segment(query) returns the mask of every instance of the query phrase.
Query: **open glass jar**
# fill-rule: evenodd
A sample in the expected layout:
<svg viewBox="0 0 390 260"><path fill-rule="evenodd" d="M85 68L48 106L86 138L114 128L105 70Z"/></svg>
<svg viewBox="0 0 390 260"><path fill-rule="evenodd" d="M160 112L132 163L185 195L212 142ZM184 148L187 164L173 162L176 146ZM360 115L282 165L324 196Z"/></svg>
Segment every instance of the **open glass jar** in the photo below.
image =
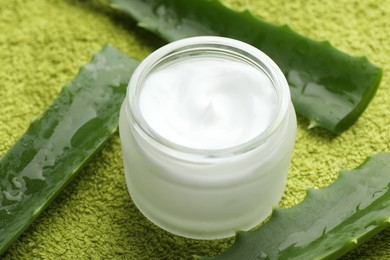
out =
<svg viewBox="0 0 390 260"><path fill-rule="evenodd" d="M237 230L249 230L264 220L280 200L284 191L296 133L296 116L291 102L288 84L282 72L272 60L259 50L243 42L227 38L206 36L185 39L171 43L155 51L142 62L134 73L129 83L127 94L122 106L120 116L120 134L126 181L129 192L135 204L144 215L155 224L172 233L186 237L200 239L213 239L233 236ZM249 139L224 147L200 147L183 144L165 136L145 119L144 112L140 105L140 97L148 79L154 74L184 63L190 64L202 59L234 62L241 66L249 66L262 77L266 78L274 98L271 117L262 130ZM169 79L175 78L181 71L177 69L171 69ZM163 109L157 116L164 122L166 116ZM196 69L185 78L198 74ZM235 86L233 91L240 91L240 86ZM229 73L230 78L234 77L234 71ZM157 101L164 103L172 99ZM245 113L239 117L249 117ZM234 93L230 98L238 96ZM220 86L219 91L225 91Z"/></svg>

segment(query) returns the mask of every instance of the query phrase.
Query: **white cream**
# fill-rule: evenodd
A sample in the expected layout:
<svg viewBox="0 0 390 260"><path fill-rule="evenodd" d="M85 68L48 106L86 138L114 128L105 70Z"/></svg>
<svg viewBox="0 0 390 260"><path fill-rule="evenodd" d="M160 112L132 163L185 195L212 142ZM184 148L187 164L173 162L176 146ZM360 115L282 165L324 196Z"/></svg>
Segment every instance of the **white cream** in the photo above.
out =
<svg viewBox="0 0 390 260"><path fill-rule="evenodd" d="M214 150L237 146L251 140L263 132L273 119L277 106L277 97L271 81L263 71L243 62L234 60L210 58L197 58L193 59L184 59L180 62L172 63L153 72L145 79L140 96L139 104L141 112L145 120L153 130L164 138L178 145L196 149Z"/></svg>

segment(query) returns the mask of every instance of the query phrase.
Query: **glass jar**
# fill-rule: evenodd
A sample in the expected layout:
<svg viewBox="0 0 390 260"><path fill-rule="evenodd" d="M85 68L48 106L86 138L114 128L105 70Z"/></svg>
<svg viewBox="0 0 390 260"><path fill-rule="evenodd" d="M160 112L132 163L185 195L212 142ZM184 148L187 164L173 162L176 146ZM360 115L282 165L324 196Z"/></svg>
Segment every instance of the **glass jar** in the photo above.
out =
<svg viewBox="0 0 390 260"><path fill-rule="evenodd" d="M120 134L126 182L131 197L137 207L147 218L160 227L170 232L181 236L198 239L213 239L233 236L237 230L248 230L256 226L269 216L272 210L279 202L284 191L296 133L296 116L291 102L288 84L282 72L272 60L259 50L245 43L227 38L203 36L176 41L160 48L145 59L135 71L128 85L127 94L120 111ZM193 59L199 57L225 59L238 61L254 67L269 78L276 96L275 113L272 120L261 133L250 140L241 144L221 149L200 149L182 146L163 137L146 122L139 107L139 100L145 79L155 71L186 59Z"/></svg>

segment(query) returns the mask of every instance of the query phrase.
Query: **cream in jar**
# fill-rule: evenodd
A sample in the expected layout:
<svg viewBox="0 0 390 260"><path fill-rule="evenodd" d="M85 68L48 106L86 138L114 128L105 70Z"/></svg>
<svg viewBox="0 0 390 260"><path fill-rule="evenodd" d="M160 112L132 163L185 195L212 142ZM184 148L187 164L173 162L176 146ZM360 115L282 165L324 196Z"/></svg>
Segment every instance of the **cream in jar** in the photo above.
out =
<svg viewBox="0 0 390 260"><path fill-rule="evenodd" d="M144 215L157 225L173 233L191 238L210 239L232 236L236 230L247 230L258 224L268 216L283 194L287 178L287 173L295 139L296 121L287 83L281 71L272 60L259 50L247 44L235 40L219 37L196 37L182 40L166 45L153 53L140 64L130 81L126 98L122 106L120 117L120 131L126 181L132 199Z"/></svg>
<svg viewBox="0 0 390 260"><path fill-rule="evenodd" d="M276 94L271 81L263 72L244 62L220 58L195 57L197 58L188 58L168 65L152 73L145 79L139 101L140 111L147 124L162 137L176 144L195 149L221 149L236 146L247 142L263 132L273 119L276 108Z"/></svg>

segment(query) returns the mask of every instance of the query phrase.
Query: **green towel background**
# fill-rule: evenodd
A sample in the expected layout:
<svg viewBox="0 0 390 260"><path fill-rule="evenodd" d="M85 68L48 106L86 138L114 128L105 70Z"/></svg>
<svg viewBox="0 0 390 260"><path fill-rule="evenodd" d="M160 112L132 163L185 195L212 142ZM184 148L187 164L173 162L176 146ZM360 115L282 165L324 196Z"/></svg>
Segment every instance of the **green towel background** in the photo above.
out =
<svg viewBox="0 0 390 260"><path fill-rule="evenodd" d="M27 128L30 122L44 110L58 94L62 87L76 76L79 67L87 63L95 52L99 51L105 43L109 43L131 56L141 60L163 43L152 35L136 27L133 21L107 7L102 0L0 0L0 155L4 154ZM336 47L353 55L365 55L375 64L384 68L384 76L377 94L368 108L354 126L340 136L334 136L321 129L307 130L308 122L299 116L298 134L286 191L281 204L282 208L293 206L304 198L306 188L326 186L336 180L339 169L353 169L369 155L381 151L390 151L390 42L390 1L382 0L319 1L315 0L289 1L225 0L221 1L234 9L249 9L257 16L275 24L288 24L297 32L318 40L327 39ZM103 149L15 243L9 249L3 257L9 259L185 259L193 255L211 255L220 253L230 245L234 239L210 241L197 241L183 238L169 234L151 223L136 209L129 196L126 189L118 134L115 134ZM345 257L349 259L390 259L390 229L379 234Z"/></svg>

